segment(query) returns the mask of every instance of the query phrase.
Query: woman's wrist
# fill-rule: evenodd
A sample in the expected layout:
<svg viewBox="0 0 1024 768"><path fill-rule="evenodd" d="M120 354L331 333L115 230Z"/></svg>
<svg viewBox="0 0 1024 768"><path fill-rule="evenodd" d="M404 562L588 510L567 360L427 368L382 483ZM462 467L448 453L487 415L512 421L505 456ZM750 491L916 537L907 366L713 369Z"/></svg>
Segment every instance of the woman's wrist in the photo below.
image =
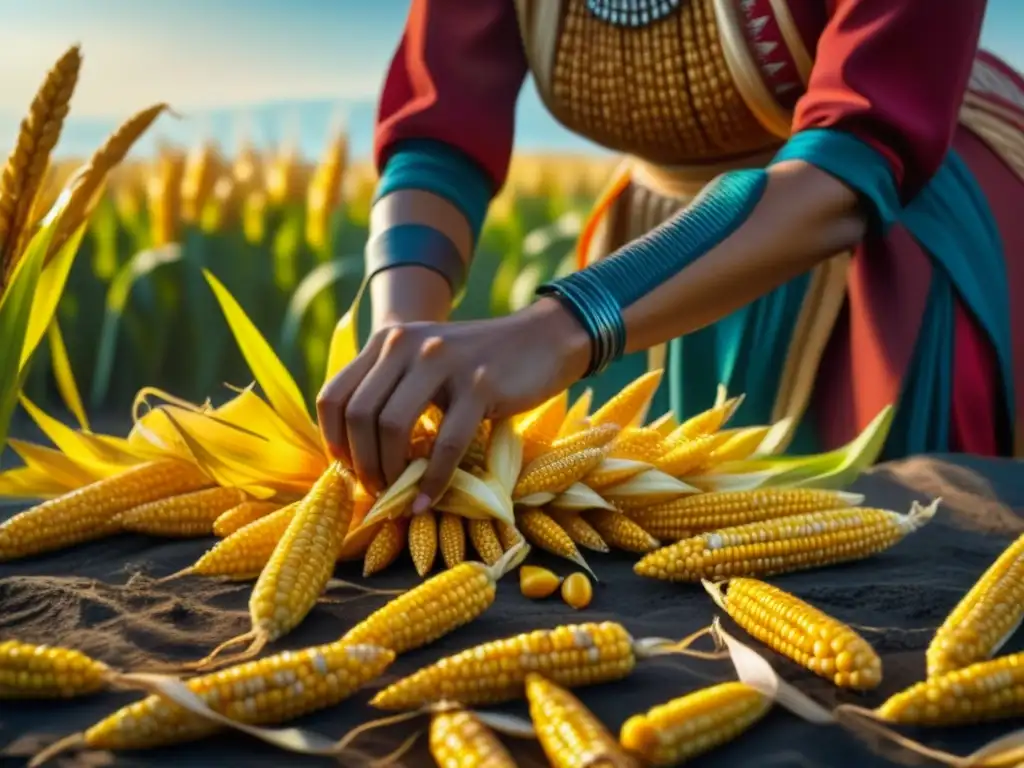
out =
<svg viewBox="0 0 1024 768"><path fill-rule="evenodd" d="M372 308L373 330L376 331L396 325L415 322L444 322L451 311L452 293L447 280L437 272L427 267L411 264L389 268L374 275L369 284Z"/></svg>
<svg viewBox="0 0 1024 768"><path fill-rule="evenodd" d="M563 371L574 381L584 378L588 375L594 353L594 340L576 315L562 299L553 296L540 298L522 311L530 327L530 333L541 339L549 340L556 348L563 365Z"/></svg>

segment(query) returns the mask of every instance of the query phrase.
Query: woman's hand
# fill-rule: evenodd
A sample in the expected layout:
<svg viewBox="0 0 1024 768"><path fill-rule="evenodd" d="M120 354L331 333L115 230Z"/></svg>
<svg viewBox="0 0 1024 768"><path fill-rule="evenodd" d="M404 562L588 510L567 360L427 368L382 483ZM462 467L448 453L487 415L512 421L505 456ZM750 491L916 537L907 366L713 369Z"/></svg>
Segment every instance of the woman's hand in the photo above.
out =
<svg viewBox="0 0 1024 768"><path fill-rule="evenodd" d="M574 317L556 299L542 299L524 310L505 317L468 322L402 324L377 332L356 359L323 387L317 401L319 423L326 443L336 456L349 456L356 472L368 488L379 490L394 482L405 467L409 441L414 424L431 401L446 412L412 512L424 511L444 493L481 420L509 416L535 406L566 388L583 376L590 359L590 339Z"/></svg>

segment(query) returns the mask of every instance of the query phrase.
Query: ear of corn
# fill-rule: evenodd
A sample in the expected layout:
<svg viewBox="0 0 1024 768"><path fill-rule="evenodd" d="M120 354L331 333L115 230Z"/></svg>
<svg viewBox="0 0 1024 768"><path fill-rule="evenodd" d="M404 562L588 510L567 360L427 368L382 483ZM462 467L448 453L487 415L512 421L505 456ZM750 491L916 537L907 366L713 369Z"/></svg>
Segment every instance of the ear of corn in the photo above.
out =
<svg viewBox="0 0 1024 768"><path fill-rule="evenodd" d="M316 482L305 498L297 504L294 516L255 585L249 603L252 631L223 644L196 666L200 668L210 663L226 648L248 640L252 644L239 657L244 658L258 653L264 645L286 634L301 622L312 609L330 579L352 515L355 479L349 471L338 462L333 462Z"/></svg>
<svg viewBox="0 0 1024 768"><path fill-rule="evenodd" d="M508 551L524 540L517 528L504 522L498 521L496 525L497 530L503 549Z"/></svg>
<svg viewBox="0 0 1024 768"><path fill-rule="evenodd" d="M520 530L526 539L539 548L564 558L592 572L570 536L547 514L538 509L528 508L519 512L517 517Z"/></svg>
<svg viewBox="0 0 1024 768"><path fill-rule="evenodd" d="M575 544L591 550L606 553L610 550L608 544L599 533L579 512L569 512L551 511L551 517L566 533Z"/></svg>
<svg viewBox="0 0 1024 768"><path fill-rule="evenodd" d="M759 721L771 708L771 700L753 688L741 682L726 682L696 691L652 708L647 713L632 716L622 726L619 739L620 744L655 768L666 768L684 763L723 744L728 743Z"/></svg>
<svg viewBox="0 0 1024 768"><path fill-rule="evenodd" d="M121 513L138 506L174 495L192 492L211 485L210 479L195 466L176 460L159 460L132 467L112 477L101 480L15 515L0 525L0 561L44 553L111 535L119 530Z"/></svg>
<svg viewBox="0 0 1024 768"><path fill-rule="evenodd" d="M663 371L659 369L647 373L630 383L595 412L590 420L593 425L614 424L622 428L634 425L644 419L650 403L662 379Z"/></svg>
<svg viewBox="0 0 1024 768"><path fill-rule="evenodd" d="M558 430L557 438L567 437L585 429L590 426L588 416L592 402L593 395L592 390L588 388L581 393L568 410L563 421Z"/></svg>
<svg viewBox="0 0 1024 768"><path fill-rule="evenodd" d="M652 464L665 453L666 447L662 435L653 429L633 427L622 431L611 445L608 456L610 458L628 459Z"/></svg>
<svg viewBox="0 0 1024 768"><path fill-rule="evenodd" d="M521 418L518 425L518 431L522 438L524 453L523 460L528 463L550 448L555 439L567 413L568 399L568 391L566 390L525 414Z"/></svg>
<svg viewBox="0 0 1024 768"><path fill-rule="evenodd" d="M603 541L616 548L635 553L644 554L655 550L660 546L660 542L646 530L621 512L605 510L595 510L588 514L588 519Z"/></svg>
<svg viewBox="0 0 1024 768"><path fill-rule="evenodd" d="M394 660L394 652L374 646L345 644L337 642L296 652L288 651L188 680L186 686L211 709L238 722L257 725L282 723L310 712L332 706L352 695L364 684L378 677ZM216 732L220 726L158 695L153 695L120 709L85 732L84 741L90 748L113 750L145 749L197 739Z"/></svg>
<svg viewBox="0 0 1024 768"><path fill-rule="evenodd" d="M364 559L363 578L374 574L386 568L394 562L405 548L408 520L401 518L396 520L387 520L383 522L371 541Z"/></svg>
<svg viewBox="0 0 1024 768"><path fill-rule="evenodd" d="M468 520L467 525L469 537L482 562L491 565L500 559L504 551L498 536L494 523L489 520Z"/></svg>
<svg viewBox="0 0 1024 768"><path fill-rule="evenodd" d="M555 454L559 457L565 457L589 448L603 448L609 446L620 433L620 426L613 424L603 424L590 426L563 437L559 438L553 442L550 449L547 453Z"/></svg>
<svg viewBox="0 0 1024 768"><path fill-rule="evenodd" d="M745 631L772 649L840 687L864 691L877 687L882 679L882 663L870 644L849 627L783 590L755 579L737 578L728 582L728 592L725 597L718 586L705 582L705 587L719 606Z"/></svg>
<svg viewBox="0 0 1024 768"><path fill-rule="evenodd" d="M525 681L530 714L538 740L552 768L585 768L598 765L610 768L640 768L639 760L627 753L601 723L573 694L537 673L530 673Z"/></svg>
<svg viewBox="0 0 1024 768"><path fill-rule="evenodd" d="M187 573L206 576L218 576L244 580L257 577L270 559L296 514L298 503L294 503L278 510L239 529L222 540L201 557L193 566L181 574Z"/></svg>
<svg viewBox="0 0 1024 768"><path fill-rule="evenodd" d="M554 593L560 586L562 579L549 570L538 566L522 565L519 572L521 594L531 599L543 599Z"/></svg>
<svg viewBox="0 0 1024 768"><path fill-rule="evenodd" d="M431 754L439 768L516 768L516 763L497 737L475 714L464 710L437 713L432 716L429 732L429 746Z"/></svg>
<svg viewBox="0 0 1024 768"><path fill-rule="evenodd" d="M661 416L649 423L648 427L655 430L664 437L668 437L679 425L678 421L675 416L674 412L668 411Z"/></svg>
<svg viewBox="0 0 1024 768"><path fill-rule="evenodd" d="M75 650L24 643L13 640L0 641L0 700L21 699L45 699L68 698L87 695L101 690L107 683L107 678L111 670L106 665Z"/></svg>
<svg viewBox="0 0 1024 768"><path fill-rule="evenodd" d="M909 725L942 726L962 725L1024 716L1024 652L976 663L916 684L888 699L875 712L880 718L893 723Z"/></svg>
<svg viewBox="0 0 1024 768"><path fill-rule="evenodd" d="M585 574L577 572L572 574L563 581L561 587L561 595L565 603L574 609L579 610L585 608L590 604L593 594L593 589L590 581Z"/></svg>
<svg viewBox="0 0 1024 768"><path fill-rule="evenodd" d="M127 531L155 536L187 538L213 535L214 523L225 512L242 503L247 496L243 491L231 488L213 488L179 495L140 505L121 514L121 526Z"/></svg>
<svg viewBox="0 0 1024 768"><path fill-rule="evenodd" d="M214 522L213 531L216 536L223 538L227 537L241 528L274 512L282 507L281 503L273 501L249 500L241 503L221 514Z"/></svg>
<svg viewBox="0 0 1024 768"><path fill-rule="evenodd" d="M408 535L410 554L418 575L423 578L433 567L436 556L438 544L438 536L436 514L431 510L427 510L425 513L413 516L409 523Z"/></svg>
<svg viewBox="0 0 1024 768"><path fill-rule="evenodd" d="M729 420L742 404L744 398L742 395L737 397L725 400L709 409L690 418L668 436L670 441L675 441L685 439L693 439L707 435L711 435L720 430Z"/></svg>
<svg viewBox="0 0 1024 768"><path fill-rule="evenodd" d="M792 515L856 506L864 500L860 494L802 488L773 488L750 491L731 491L704 493L679 498L629 513L633 520L658 539L675 541L708 531L759 522Z"/></svg>
<svg viewBox="0 0 1024 768"><path fill-rule="evenodd" d="M818 567L865 558L886 550L930 521L938 505L938 500L926 508L914 505L908 516L882 509L854 508L802 514L705 533L662 548L647 555L633 567L637 574L662 580L692 582L703 579L716 580L738 576L763 576Z"/></svg>
<svg viewBox="0 0 1024 768"><path fill-rule="evenodd" d="M565 491L578 482L600 463L605 454L605 449L594 447L570 453L555 450L543 455L525 468L513 491L513 498L519 500L536 494L545 493L555 496Z"/></svg>
<svg viewBox="0 0 1024 768"><path fill-rule="evenodd" d="M466 560L466 533L462 517L447 512L442 514L439 529L439 545L446 568L453 568Z"/></svg>
<svg viewBox="0 0 1024 768"><path fill-rule="evenodd" d="M695 472L708 461L714 450L716 439L715 434L678 441L669 449L651 463L659 470L673 477L682 477Z"/></svg>
<svg viewBox="0 0 1024 768"><path fill-rule="evenodd" d="M381 646L400 654L428 644L478 617L494 602L497 582L506 572L526 556L528 549L524 544L520 549L508 552L493 567L474 562L464 562L438 574L389 602L351 629L342 640L350 644L361 643Z"/></svg>
<svg viewBox="0 0 1024 768"><path fill-rule="evenodd" d="M937 631L926 652L928 677L934 677L982 661L994 655L1017 629L1024 618L1024 534L1007 547L956 606Z"/></svg>
<svg viewBox="0 0 1024 768"><path fill-rule="evenodd" d="M500 703L523 698L526 675L532 671L543 671L547 677L558 684L575 687L622 679L632 671L635 661L632 638L619 624L606 622L601 624L568 625L549 630L539 630L473 647L421 669L381 690L371 702L374 707L390 710L412 709L440 701L456 701L466 706Z"/></svg>

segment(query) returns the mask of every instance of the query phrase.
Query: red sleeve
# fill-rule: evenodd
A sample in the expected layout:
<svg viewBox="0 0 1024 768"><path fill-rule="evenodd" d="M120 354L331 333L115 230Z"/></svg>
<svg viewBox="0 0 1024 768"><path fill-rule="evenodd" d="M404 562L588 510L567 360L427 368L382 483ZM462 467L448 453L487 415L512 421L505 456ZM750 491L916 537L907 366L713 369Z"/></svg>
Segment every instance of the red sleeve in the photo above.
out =
<svg viewBox="0 0 1024 768"><path fill-rule="evenodd" d="M848 132L873 146L890 161L901 196L907 199L924 185L938 169L950 147L978 43L986 2L979 0L830 0L830 18L819 41L808 90L797 105L793 131L825 127Z"/></svg>
<svg viewBox="0 0 1024 768"><path fill-rule="evenodd" d="M380 171L394 143L407 139L430 139L442 141L464 152L487 172L497 190L504 183L512 150L516 101L528 70L513 0L412 0L404 34L392 61L380 99L375 138L375 160Z"/></svg>

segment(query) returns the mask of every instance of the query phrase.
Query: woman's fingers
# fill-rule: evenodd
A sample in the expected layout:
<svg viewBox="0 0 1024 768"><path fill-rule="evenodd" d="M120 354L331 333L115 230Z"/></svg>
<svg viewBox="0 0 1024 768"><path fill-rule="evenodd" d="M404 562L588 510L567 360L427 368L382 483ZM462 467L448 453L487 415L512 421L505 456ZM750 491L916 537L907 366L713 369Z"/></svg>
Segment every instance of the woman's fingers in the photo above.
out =
<svg viewBox="0 0 1024 768"><path fill-rule="evenodd" d="M351 461L345 418L345 412L351 398L360 384L370 372L377 360L384 341L383 335L374 335L356 358L324 385L318 394L316 403L319 429L329 452L333 458Z"/></svg>
<svg viewBox="0 0 1024 768"><path fill-rule="evenodd" d="M395 482L406 466L410 440L415 424L445 380L445 372L441 367L421 358L421 362L409 368L394 388L389 399L380 412L378 420L378 443L381 472L387 485Z"/></svg>
<svg viewBox="0 0 1024 768"><path fill-rule="evenodd" d="M467 391L453 394L451 407L444 417L430 457L428 466L420 483L420 492L413 504L412 515L423 513L447 490L455 471L470 445L476 430L486 413L486 405Z"/></svg>

